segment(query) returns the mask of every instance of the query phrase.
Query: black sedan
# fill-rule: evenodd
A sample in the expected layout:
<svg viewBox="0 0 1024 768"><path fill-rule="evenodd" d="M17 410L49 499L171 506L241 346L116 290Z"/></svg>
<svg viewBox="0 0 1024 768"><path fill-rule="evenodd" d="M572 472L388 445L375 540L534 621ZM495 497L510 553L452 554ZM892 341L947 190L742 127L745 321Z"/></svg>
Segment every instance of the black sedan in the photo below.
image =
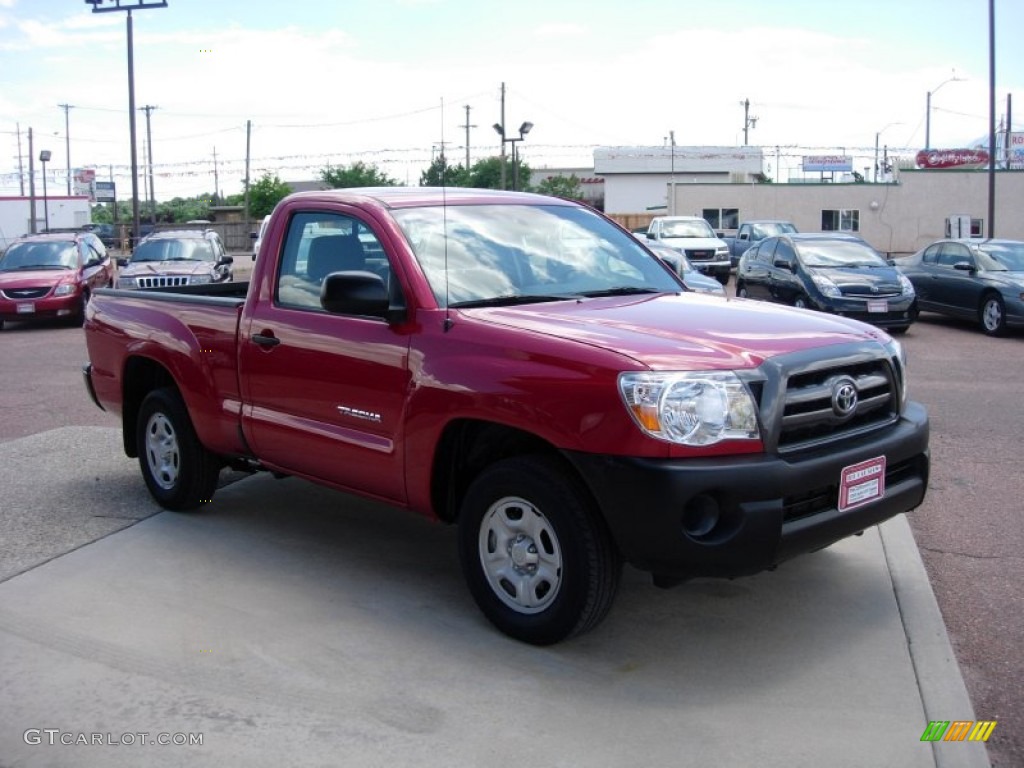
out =
<svg viewBox="0 0 1024 768"><path fill-rule="evenodd" d="M917 293L919 309L955 316L979 322L985 333L994 336L1002 335L1009 326L1024 326L1024 242L1007 240L951 239L936 242L900 262L899 266L913 284Z"/></svg>
<svg viewBox="0 0 1024 768"><path fill-rule="evenodd" d="M901 272L859 237L841 233L793 233L764 240L748 249L741 258L736 275L736 292L739 297L765 300L814 309L861 320L897 333L905 332L916 316L914 286Z"/></svg>

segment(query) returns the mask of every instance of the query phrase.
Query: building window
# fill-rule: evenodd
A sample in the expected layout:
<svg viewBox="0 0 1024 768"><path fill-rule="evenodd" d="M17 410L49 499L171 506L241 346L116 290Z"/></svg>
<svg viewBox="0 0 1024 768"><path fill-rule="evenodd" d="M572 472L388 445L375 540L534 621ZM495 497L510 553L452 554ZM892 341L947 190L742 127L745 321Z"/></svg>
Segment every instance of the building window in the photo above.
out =
<svg viewBox="0 0 1024 768"><path fill-rule="evenodd" d="M971 218L971 232L970 236L973 238L984 238L984 220L979 218Z"/></svg>
<svg viewBox="0 0 1024 768"><path fill-rule="evenodd" d="M716 230L720 230L737 229L739 222L739 209L732 208L716 209L703 209L702 214L703 218L708 221L712 228Z"/></svg>
<svg viewBox="0 0 1024 768"><path fill-rule="evenodd" d="M822 210L821 227L822 231L838 231L859 232L859 210L853 209L841 209L837 210Z"/></svg>

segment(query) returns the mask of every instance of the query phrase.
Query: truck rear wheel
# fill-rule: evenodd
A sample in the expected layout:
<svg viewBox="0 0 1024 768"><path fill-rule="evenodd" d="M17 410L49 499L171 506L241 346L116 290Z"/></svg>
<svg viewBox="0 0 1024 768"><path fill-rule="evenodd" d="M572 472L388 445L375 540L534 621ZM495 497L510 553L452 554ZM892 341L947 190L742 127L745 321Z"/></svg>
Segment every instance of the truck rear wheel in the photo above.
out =
<svg viewBox="0 0 1024 768"><path fill-rule="evenodd" d="M501 631L524 642L545 646L588 630L600 622L610 609L621 575L621 561L589 495L556 461L539 455L502 460L482 472L470 486L463 501L459 522L459 556L469 589L482 612Z"/></svg>
<svg viewBox="0 0 1024 768"><path fill-rule="evenodd" d="M136 432L137 453L143 477L152 496L163 508L179 511L192 510L211 500L219 475L219 464L215 457L201 445L197 437L185 406L178 392L172 388L162 388L150 392L143 401L139 411Z"/></svg>

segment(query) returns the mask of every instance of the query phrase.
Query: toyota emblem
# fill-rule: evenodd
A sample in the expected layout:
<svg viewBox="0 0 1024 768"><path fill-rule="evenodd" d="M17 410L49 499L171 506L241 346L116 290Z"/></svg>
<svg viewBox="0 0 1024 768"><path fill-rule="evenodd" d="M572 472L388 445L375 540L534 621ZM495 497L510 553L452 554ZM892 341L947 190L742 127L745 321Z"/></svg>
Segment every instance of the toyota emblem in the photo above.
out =
<svg viewBox="0 0 1024 768"><path fill-rule="evenodd" d="M853 416L857 409L858 401L858 391L855 383L850 377L843 377L838 379L833 383L831 400L833 412L841 419L847 419Z"/></svg>

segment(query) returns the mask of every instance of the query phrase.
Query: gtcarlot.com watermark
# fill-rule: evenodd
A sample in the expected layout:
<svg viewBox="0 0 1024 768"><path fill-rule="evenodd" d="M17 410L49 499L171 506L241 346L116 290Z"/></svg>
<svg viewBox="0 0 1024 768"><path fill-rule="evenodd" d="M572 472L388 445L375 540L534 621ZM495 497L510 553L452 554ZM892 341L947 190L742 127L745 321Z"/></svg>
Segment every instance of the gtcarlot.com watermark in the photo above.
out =
<svg viewBox="0 0 1024 768"><path fill-rule="evenodd" d="M202 746L204 733L175 733L125 732L121 733L105 732L74 732L51 728L31 728L24 731L23 736L24 742L29 745L102 746L135 746L146 745L169 746Z"/></svg>

